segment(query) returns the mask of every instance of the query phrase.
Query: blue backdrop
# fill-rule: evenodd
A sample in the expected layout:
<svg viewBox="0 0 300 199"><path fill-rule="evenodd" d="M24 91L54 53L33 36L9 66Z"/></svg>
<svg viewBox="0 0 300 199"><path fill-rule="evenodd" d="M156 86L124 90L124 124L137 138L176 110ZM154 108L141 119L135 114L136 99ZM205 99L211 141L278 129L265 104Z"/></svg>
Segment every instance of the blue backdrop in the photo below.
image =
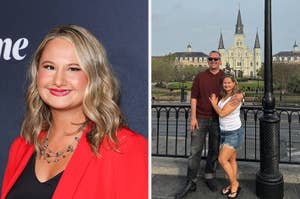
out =
<svg viewBox="0 0 300 199"><path fill-rule="evenodd" d="M101 41L106 49L109 60L121 84L121 98L120 105L126 117L130 128L148 137L148 101L148 13L148 4L147 0L73 0L66 1L56 0L47 1L33 0L25 1L21 0L17 1L13 0L1 2L0 23L0 97L0 169L0 186L2 183L3 175L7 159L9 147L14 138L19 134L20 127L24 112L25 80L27 69L35 49L47 32L55 26L60 25L73 24L83 26L95 34L97 38Z"/></svg>

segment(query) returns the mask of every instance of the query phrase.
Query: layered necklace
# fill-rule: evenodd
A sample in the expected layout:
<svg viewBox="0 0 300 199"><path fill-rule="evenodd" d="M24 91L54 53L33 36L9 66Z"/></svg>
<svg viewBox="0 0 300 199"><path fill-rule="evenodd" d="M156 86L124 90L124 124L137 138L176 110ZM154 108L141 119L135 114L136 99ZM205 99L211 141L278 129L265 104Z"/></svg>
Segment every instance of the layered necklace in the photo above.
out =
<svg viewBox="0 0 300 199"><path fill-rule="evenodd" d="M49 138L50 130L48 130L47 135L43 142L42 146L40 146L40 154L43 160L44 159L48 164L52 163L56 163L65 158L74 151L74 150L78 143L80 139L80 136L78 135L83 129L87 123L87 121L80 125L80 126L77 130L71 133L70 135L76 135L74 138L74 139L71 144L67 145L68 146L64 149L59 151L54 151L48 148L49 144Z"/></svg>

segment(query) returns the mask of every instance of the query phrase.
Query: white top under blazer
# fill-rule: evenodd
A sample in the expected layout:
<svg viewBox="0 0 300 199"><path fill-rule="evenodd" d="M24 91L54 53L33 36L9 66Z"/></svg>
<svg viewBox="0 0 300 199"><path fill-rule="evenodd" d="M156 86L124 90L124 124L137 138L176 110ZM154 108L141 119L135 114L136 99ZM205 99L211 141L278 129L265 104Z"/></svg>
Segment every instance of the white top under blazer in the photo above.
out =
<svg viewBox="0 0 300 199"><path fill-rule="evenodd" d="M223 131L231 131L239 129L241 126L240 114L241 102L240 105L232 112L223 118L219 117L220 129ZM220 100L218 103L218 106L222 109L225 105L231 98L232 97L228 97L225 101Z"/></svg>

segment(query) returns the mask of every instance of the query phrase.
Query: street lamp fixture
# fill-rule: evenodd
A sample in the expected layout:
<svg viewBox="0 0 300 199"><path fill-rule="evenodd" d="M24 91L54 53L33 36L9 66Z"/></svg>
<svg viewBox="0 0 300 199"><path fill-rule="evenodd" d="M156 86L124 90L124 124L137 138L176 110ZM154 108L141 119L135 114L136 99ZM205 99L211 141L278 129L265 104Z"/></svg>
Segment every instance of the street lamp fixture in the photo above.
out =
<svg viewBox="0 0 300 199"><path fill-rule="evenodd" d="M275 98L273 94L272 66L272 45L271 22L271 0L265 0L265 50L264 57L265 61L264 74L264 95L262 100L263 110L263 115L260 119L260 169L256 175L256 194L259 198L264 199L283 199L283 188L284 184L283 177L279 170L280 144L279 136L280 132L280 120L275 110Z"/></svg>

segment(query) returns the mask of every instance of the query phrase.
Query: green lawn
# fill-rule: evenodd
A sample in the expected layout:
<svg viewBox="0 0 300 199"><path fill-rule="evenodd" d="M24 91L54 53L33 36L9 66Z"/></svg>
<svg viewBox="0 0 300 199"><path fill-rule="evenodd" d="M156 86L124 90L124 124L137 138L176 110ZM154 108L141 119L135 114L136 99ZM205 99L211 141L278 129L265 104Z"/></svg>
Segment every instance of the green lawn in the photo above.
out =
<svg viewBox="0 0 300 199"><path fill-rule="evenodd" d="M191 90L192 82L171 82L167 84L166 83L166 88L153 87L152 90L152 95L156 100L173 101L178 101L178 100L180 96L180 92L182 85L184 86L186 91L190 91ZM251 80L250 81L244 82L240 82L239 85L240 89L244 91L246 94L246 102L252 102L255 104L261 104L261 100L264 94L263 89L264 85L263 81L259 81ZM279 92L275 90L274 94L276 99L276 104L280 106L286 106L290 105L295 106L295 105L299 106L300 102L300 96L295 94L290 94L282 95L281 98L281 102ZM259 84L259 90L257 93L257 88Z"/></svg>
<svg viewBox="0 0 300 199"><path fill-rule="evenodd" d="M253 90L254 92L259 85L260 90L261 89L265 86L264 85L263 81L250 80L251 81L244 82L240 82L239 85L240 89L245 91L249 91ZM166 87L168 88L166 89L176 90L180 90L183 85L186 89L190 90L192 86L192 82L190 81L188 82L169 82Z"/></svg>

